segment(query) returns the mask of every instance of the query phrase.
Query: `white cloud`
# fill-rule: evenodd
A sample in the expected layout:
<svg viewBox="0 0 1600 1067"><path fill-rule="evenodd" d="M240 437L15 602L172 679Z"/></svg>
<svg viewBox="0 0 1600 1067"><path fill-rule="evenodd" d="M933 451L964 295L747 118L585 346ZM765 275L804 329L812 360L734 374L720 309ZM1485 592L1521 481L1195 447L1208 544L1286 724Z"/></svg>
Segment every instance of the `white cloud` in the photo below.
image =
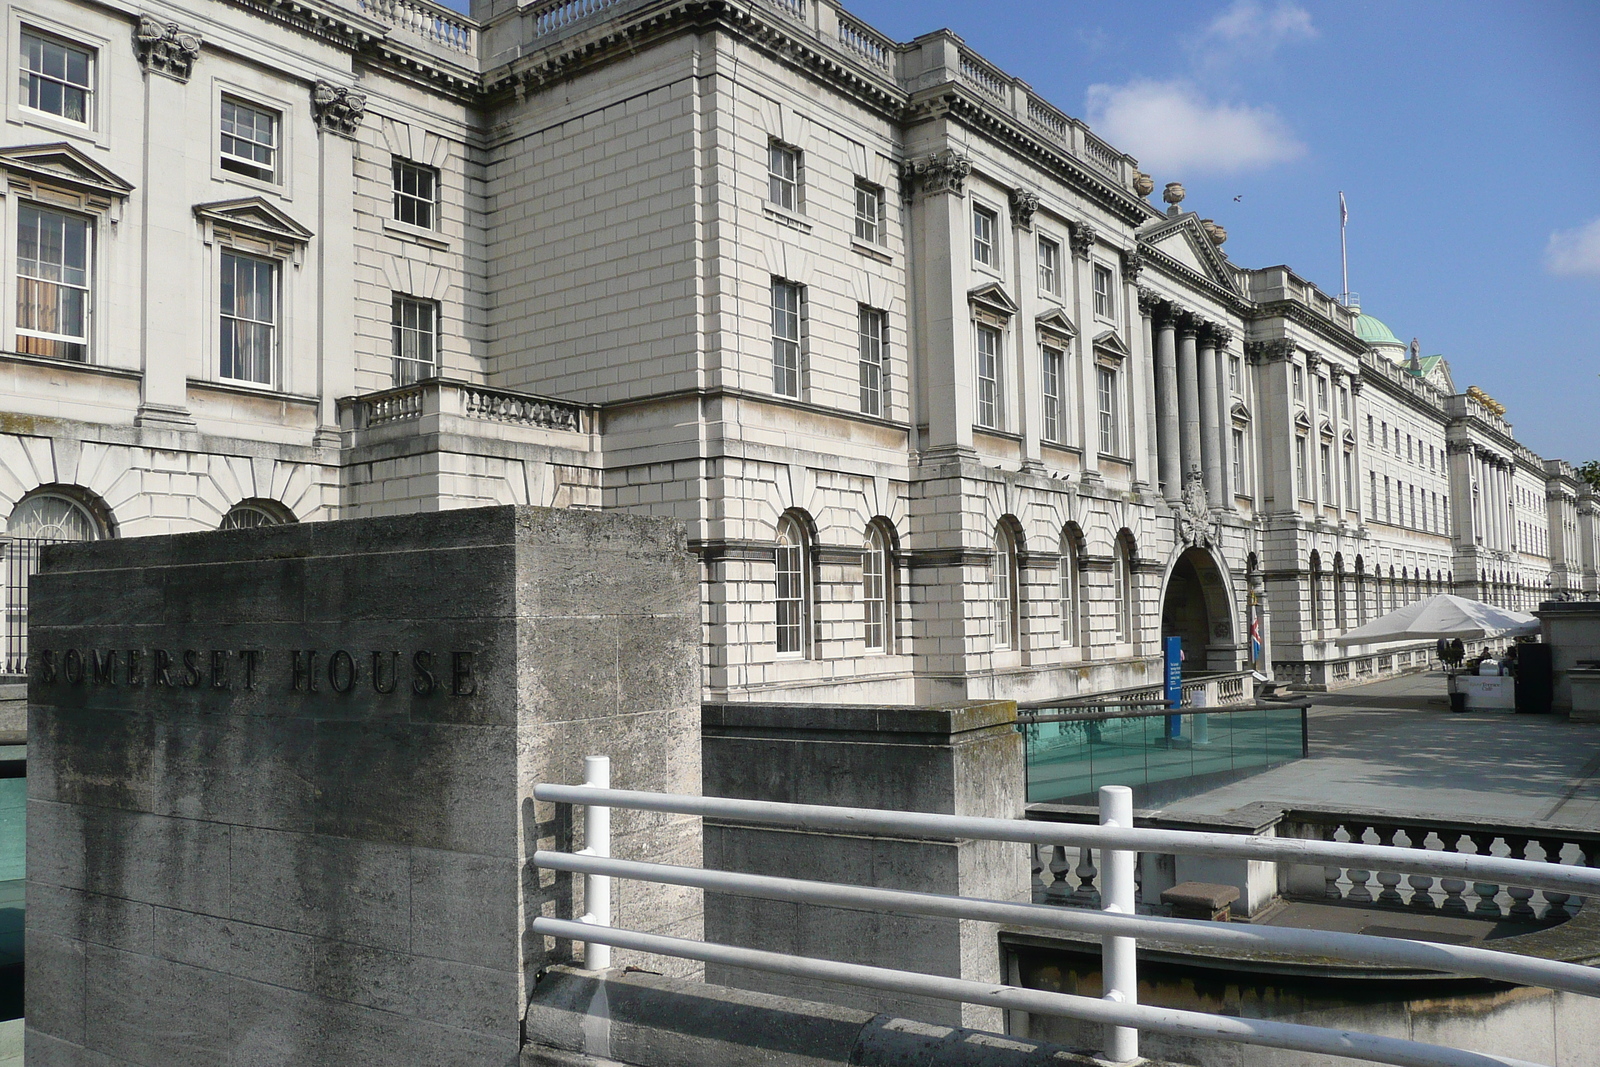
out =
<svg viewBox="0 0 1600 1067"><path fill-rule="evenodd" d="M1138 80L1122 86L1096 84L1088 89L1087 118L1098 134L1113 144L1137 157L1144 170L1166 174L1232 173L1298 159L1306 150L1279 116L1269 108L1212 102L1191 82Z"/></svg>
<svg viewBox="0 0 1600 1067"><path fill-rule="evenodd" d="M1256 0L1236 0L1233 4L1214 18L1200 36L1198 46L1203 50L1213 50L1219 47L1237 51L1247 51L1256 56L1276 50L1280 45L1312 39L1318 34L1308 11L1291 0L1282 0L1270 9Z"/></svg>
<svg viewBox="0 0 1600 1067"><path fill-rule="evenodd" d="M1562 275L1600 275L1600 217L1572 230L1558 231L1551 234L1546 250L1546 266L1551 273Z"/></svg>

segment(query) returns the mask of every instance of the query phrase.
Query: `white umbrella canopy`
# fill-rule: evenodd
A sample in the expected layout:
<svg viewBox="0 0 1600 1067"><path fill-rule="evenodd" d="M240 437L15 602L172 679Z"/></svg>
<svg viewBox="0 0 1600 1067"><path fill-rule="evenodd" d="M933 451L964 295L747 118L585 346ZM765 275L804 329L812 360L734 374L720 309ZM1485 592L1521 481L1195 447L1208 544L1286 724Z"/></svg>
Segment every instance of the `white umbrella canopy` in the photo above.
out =
<svg viewBox="0 0 1600 1067"><path fill-rule="evenodd" d="M1438 594L1398 609L1345 633L1335 640L1341 646L1439 638L1484 639L1535 634L1540 631L1540 621L1531 615L1448 594Z"/></svg>

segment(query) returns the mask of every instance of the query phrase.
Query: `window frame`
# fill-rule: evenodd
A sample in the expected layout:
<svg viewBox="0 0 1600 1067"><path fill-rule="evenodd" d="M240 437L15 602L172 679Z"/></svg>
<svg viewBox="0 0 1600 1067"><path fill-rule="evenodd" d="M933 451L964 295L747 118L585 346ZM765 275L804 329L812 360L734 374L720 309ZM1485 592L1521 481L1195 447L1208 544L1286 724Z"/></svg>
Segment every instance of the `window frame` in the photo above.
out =
<svg viewBox="0 0 1600 1067"><path fill-rule="evenodd" d="M805 346L806 286L775 276L770 280L769 303L772 351L770 384L774 395L801 400L805 390ZM792 317L794 324L793 337L780 333L779 314ZM789 307L779 308L779 291L795 294L792 316ZM793 392L784 391L784 387L792 376Z"/></svg>
<svg viewBox="0 0 1600 1067"><path fill-rule="evenodd" d="M97 347L95 343L97 328L96 297L100 272L101 247L97 224L103 216L89 211L79 210L19 195L13 198L14 210L8 213L7 235L10 241L11 269L7 281L9 302L11 350L26 356L59 362L92 365L96 363ZM85 227L83 286L74 286L69 283L23 274L21 262L22 218L26 210L82 221ZM73 335L51 333L23 327L22 303L25 280L46 285L65 286L83 292L83 332L80 340ZM82 344L82 358L24 351L21 342L24 336L65 345Z"/></svg>
<svg viewBox="0 0 1600 1067"><path fill-rule="evenodd" d="M1062 534L1058 564L1058 599L1061 616L1061 643L1064 648L1079 648L1082 637L1080 622L1081 576L1076 542L1069 532Z"/></svg>
<svg viewBox="0 0 1600 1067"><path fill-rule="evenodd" d="M7 95L6 117L15 124L49 131L78 142L88 142L103 148L108 146L107 133L117 106L108 93L108 57L114 54L115 43L108 38L73 24L64 23L31 10L25 11L13 6L10 10L9 26L12 55L18 66L17 80L21 74L21 37L24 32L58 40L65 44L89 51L92 57L90 74L92 102L87 110L86 121L81 122L25 106L19 80L12 81L12 89Z"/></svg>
<svg viewBox="0 0 1600 1067"><path fill-rule="evenodd" d="M1062 265L1062 243L1053 237L1040 233L1037 240L1038 284L1041 292L1054 297L1061 297Z"/></svg>
<svg viewBox="0 0 1600 1067"><path fill-rule="evenodd" d="M283 378L285 305L284 292L285 260L233 244L227 244L218 248L216 287L216 315L213 322L217 348L212 364L212 381L233 386L271 391L279 391ZM223 285L230 257L267 265L272 273L272 292L271 305L274 317L269 321L229 314L223 296ZM269 326L271 330L266 381L228 375L223 372L224 344L222 337L223 323L228 320Z"/></svg>
<svg viewBox="0 0 1600 1067"><path fill-rule="evenodd" d="M1118 535L1113 556L1114 637L1117 645L1134 645L1135 610L1134 605L1135 590L1131 552L1125 537Z"/></svg>
<svg viewBox="0 0 1600 1067"><path fill-rule="evenodd" d="M811 573L812 552L809 533L805 523L793 514L785 514L779 519L774 556L775 570L774 601L775 615L774 650L779 659L811 659L812 647L811 621L813 616L813 595ZM794 619L785 622L783 607L791 606ZM784 595L786 573L791 583L790 595ZM792 643L786 648L786 633ZM792 540L786 540L786 534L792 534Z"/></svg>
<svg viewBox="0 0 1600 1067"><path fill-rule="evenodd" d="M988 322L975 322L974 327L974 372L975 376L974 403L974 425L982 429L1004 432L1004 412L1002 370L1002 357L1004 350L1004 330ZM985 351L983 340L992 336L994 343L992 351Z"/></svg>
<svg viewBox="0 0 1600 1067"><path fill-rule="evenodd" d="M42 125L60 125L83 132L91 132L99 128L98 116L101 99L99 80L101 48L83 41L71 35L40 27L30 15L18 21L13 55L18 61L17 69L19 81L36 77L59 85L76 87L84 93L83 119L75 119L65 114L31 106L24 101L28 93L20 83L17 87L16 106L20 115L43 120ZM24 64L24 39L29 36L86 54L86 81L80 85L67 80L66 75L58 79Z"/></svg>
<svg viewBox="0 0 1600 1067"><path fill-rule="evenodd" d="M971 215L972 220L971 233L973 261L991 271L999 272L1001 260L999 214L997 210L979 202L974 198ZM986 227L979 225L986 222ZM983 231L987 228L987 236Z"/></svg>
<svg viewBox="0 0 1600 1067"><path fill-rule="evenodd" d="M768 138L768 193L766 202L772 207L798 215L804 214L804 154L802 149L777 138ZM785 157L792 166L792 173L784 174L779 167L779 160Z"/></svg>
<svg viewBox="0 0 1600 1067"><path fill-rule="evenodd" d="M858 175L854 181L855 199L855 218L854 233L856 241L879 247L886 245L886 192L884 187ZM864 212L864 196L874 198L876 203L876 218L869 218ZM863 234L864 227L870 227L874 235Z"/></svg>
<svg viewBox="0 0 1600 1067"><path fill-rule="evenodd" d="M990 603L992 620L991 637L991 651L1012 652L1020 649L1020 612L1018 551L1015 537L1002 521L995 526L991 559Z"/></svg>
<svg viewBox="0 0 1600 1067"><path fill-rule="evenodd" d="M863 548L863 574L862 583L864 648L868 654L891 654L894 650L894 573L892 541L881 522L875 521L868 525Z"/></svg>
<svg viewBox="0 0 1600 1067"><path fill-rule="evenodd" d="M433 233L438 233L440 220L440 195L442 183L442 173L439 168L396 154L391 154L391 215L389 221ZM432 197L427 199L417 194L405 191L401 186L403 175L407 170L428 178L432 184ZM401 218L402 203L425 204L429 220L426 224Z"/></svg>
<svg viewBox="0 0 1600 1067"><path fill-rule="evenodd" d="M441 375L442 306L438 300L397 292L391 292L391 384L397 388ZM405 340L408 335L420 338L427 336L431 350L431 359L425 360L415 357L402 355ZM407 307L427 310L431 318L431 326L425 331L398 321ZM408 365L427 366L430 373L408 376L401 373L403 367Z"/></svg>
<svg viewBox="0 0 1600 1067"><path fill-rule="evenodd" d="M225 90L219 96L217 119L217 146L216 163L219 169L233 178L243 178L258 185L275 188L283 184L283 148L286 110L261 104L251 98L233 91ZM268 117L272 124L273 142L269 145L257 140L246 140L226 131L223 127L229 106ZM264 167L244 156L228 151L224 143L230 137L248 144L259 145L270 149L271 167ZM250 167L258 171L270 171L268 176L246 170L241 167ZM231 159L236 166L228 165Z"/></svg>
<svg viewBox="0 0 1600 1067"><path fill-rule="evenodd" d="M1093 312L1096 317L1110 321L1115 321L1117 302L1115 298L1115 274L1109 266L1097 262L1091 264L1091 281ZM1103 279L1105 283L1103 289L1101 283Z"/></svg>
<svg viewBox="0 0 1600 1067"><path fill-rule="evenodd" d="M1064 347L1046 340L1040 342L1041 439L1052 444L1063 445L1067 443L1067 410L1065 390L1066 378L1066 352Z"/></svg>
<svg viewBox="0 0 1600 1067"><path fill-rule="evenodd" d="M889 339L888 332L888 315L885 310L858 303L858 378L860 409L862 414L880 417L886 416L888 379L887 368ZM868 325L876 322L876 337L868 330Z"/></svg>
<svg viewBox="0 0 1600 1067"><path fill-rule="evenodd" d="M1119 369L1100 360L1096 363L1097 439L1100 454L1115 458L1120 457L1121 435L1121 420L1119 416L1120 394Z"/></svg>

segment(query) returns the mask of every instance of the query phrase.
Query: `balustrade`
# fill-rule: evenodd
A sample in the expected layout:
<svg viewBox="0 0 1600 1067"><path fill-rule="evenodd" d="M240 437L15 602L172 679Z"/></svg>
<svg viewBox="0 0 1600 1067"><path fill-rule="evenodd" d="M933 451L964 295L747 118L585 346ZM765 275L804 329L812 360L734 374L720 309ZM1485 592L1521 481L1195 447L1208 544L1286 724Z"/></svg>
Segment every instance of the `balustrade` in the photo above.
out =
<svg viewBox="0 0 1600 1067"><path fill-rule="evenodd" d="M891 41L841 10L838 14L838 39L841 46L887 72L891 67L891 58L896 48Z"/></svg>
<svg viewBox="0 0 1600 1067"><path fill-rule="evenodd" d="M1524 922L1558 923L1572 917L1584 900L1560 892L1509 885L1351 868L1322 867L1319 887L1302 875L1290 874L1288 895L1303 899ZM1513 828L1418 819L1360 817L1320 812L1290 811L1278 825L1278 836L1383 845L1600 867L1600 833L1539 828Z"/></svg>
<svg viewBox="0 0 1600 1067"><path fill-rule="evenodd" d="M1006 102L1008 82L1005 76L983 60L963 49L960 53L960 74L964 79L989 96L1000 102Z"/></svg>
<svg viewBox="0 0 1600 1067"><path fill-rule="evenodd" d="M346 429L367 429L433 414L457 415L469 419L491 421L548 430L586 433L593 420L586 418L587 407L549 398L437 379L340 401L340 409L349 414L344 423Z"/></svg>
<svg viewBox="0 0 1600 1067"><path fill-rule="evenodd" d="M469 55L476 55L478 30L475 23L448 8L421 0L358 0L359 9L371 17L450 50Z"/></svg>
<svg viewBox="0 0 1600 1067"><path fill-rule="evenodd" d="M555 2L544 4L534 10L532 17L535 37L541 37L561 31L570 25L609 8L617 6L625 0L555 0Z"/></svg>

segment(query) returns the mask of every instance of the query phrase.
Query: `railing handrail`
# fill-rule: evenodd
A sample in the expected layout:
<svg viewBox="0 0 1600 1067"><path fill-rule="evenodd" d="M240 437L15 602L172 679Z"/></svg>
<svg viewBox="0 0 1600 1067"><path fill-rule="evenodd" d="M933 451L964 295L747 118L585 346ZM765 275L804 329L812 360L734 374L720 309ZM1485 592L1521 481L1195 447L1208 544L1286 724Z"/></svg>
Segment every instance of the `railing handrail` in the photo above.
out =
<svg viewBox="0 0 1600 1067"><path fill-rule="evenodd" d="M1181 919L859 886L540 850L532 858L536 868L577 874L611 876L771 900L893 913L982 921L1103 936L1133 937L1232 950L1281 952L1468 975L1600 997L1600 968L1481 948L1362 934Z"/></svg>
<svg viewBox="0 0 1600 1067"><path fill-rule="evenodd" d="M1136 945L1139 934L1158 930L1157 937L1240 938L1314 945L1335 956L1400 959L1411 965L1477 974L1593 995L1600 990L1600 974L1585 967L1487 950L1355 935L1262 928L1231 933L1222 925L1135 916L1133 895L1136 852L1126 847L1101 853L1107 879L1102 912L1094 917L1015 903L881 889L611 859L609 852L610 809L614 806L692 814L730 805L756 813L832 811L856 820L853 831L879 828L858 824L876 809L831 808L613 790L608 788L608 760L588 757L584 786L535 786L536 799L584 806L589 847L573 854L538 850L532 860L537 867L583 874L587 903L609 901L612 876L802 903L995 922L1021 920L1026 926L1099 927L1105 995L1099 999L610 928L606 907L594 906L581 922L538 916L529 924L534 934L568 939L585 945L585 964L596 971L610 967L610 946L888 991L1104 1023L1103 1059L1120 1063L1137 1061L1139 1029L1359 1058L1411 1067L1527 1067L1526 1061L1345 1030L1138 1005ZM1124 836L1134 833L1131 791L1122 785L1100 790L1100 830ZM1013 836L972 830L1015 821L934 816L936 823L963 826L960 836L1012 841ZM813 829L811 818L790 818L789 825Z"/></svg>
<svg viewBox="0 0 1600 1067"><path fill-rule="evenodd" d="M559 803L606 806L806 829L862 833L875 832L921 838L946 839L953 838L1127 850L1316 865L1363 866L1406 873L1463 878L1588 895L1600 894L1600 870L1546 862L1408 848L1288 838L1267 838L1214 832L1115 827L804 804L546 784L534 786L535 799Z"/></svg>
<svg viewBox="0 0 1600 1067"><path fill-rule="evenodd" d="M1095 707L1112 707L1118 710L1102 711L1068 711L1041 714L1019 711L1016 722L1020 725L1056 722L1092 722L1131 718L1160 717L1197 714L1216 715L1265 710L1296 709L1309 709L1312 702L1304 697L1284 701L1262 700L1246 703L1193 707L1189 706L1173 707L1166 701L1143 704L1107 705L1085 705L1085 709Z"/></svg>

